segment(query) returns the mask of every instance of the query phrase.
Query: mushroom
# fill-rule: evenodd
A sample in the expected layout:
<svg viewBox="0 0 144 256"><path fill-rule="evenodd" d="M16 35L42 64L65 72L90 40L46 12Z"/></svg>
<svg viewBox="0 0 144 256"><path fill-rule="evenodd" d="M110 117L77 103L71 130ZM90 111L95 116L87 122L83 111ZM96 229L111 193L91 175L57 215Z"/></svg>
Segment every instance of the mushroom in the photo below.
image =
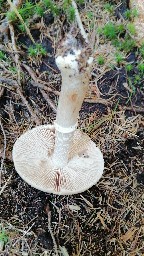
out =
<svg viewBox="0 0 144 256"><path fill-rule="evenodd" d="M42 125L32 129L20 136L15 143L13 149L13 159L16 170L23 179L32 186L42 191L56 194L65 195L80 193L88 189L98 182L102 175L104 167L104 163L103 156L100 150L90 138L84 133L77 129L77 118L88 87L92 62L91 51L87 43L82 43L78 36L73 35L71 33L66 36L65 40L61 42L57 52L56 63L62 75L62 86L58 104L56 120L53 125Z"/></svg>

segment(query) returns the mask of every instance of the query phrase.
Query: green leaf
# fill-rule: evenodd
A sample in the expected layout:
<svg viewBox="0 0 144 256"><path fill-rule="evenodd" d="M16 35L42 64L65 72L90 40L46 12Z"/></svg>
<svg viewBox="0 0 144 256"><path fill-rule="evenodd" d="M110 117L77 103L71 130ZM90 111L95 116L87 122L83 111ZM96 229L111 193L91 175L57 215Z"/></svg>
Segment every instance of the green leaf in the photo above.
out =
<svg viewBox="0 0 144 256"><path fill-rule="evenodd" d="M0 241L4 241L2 242L7 243L8 241L8 237L5 231L3 229L0 233Z"/></svg>

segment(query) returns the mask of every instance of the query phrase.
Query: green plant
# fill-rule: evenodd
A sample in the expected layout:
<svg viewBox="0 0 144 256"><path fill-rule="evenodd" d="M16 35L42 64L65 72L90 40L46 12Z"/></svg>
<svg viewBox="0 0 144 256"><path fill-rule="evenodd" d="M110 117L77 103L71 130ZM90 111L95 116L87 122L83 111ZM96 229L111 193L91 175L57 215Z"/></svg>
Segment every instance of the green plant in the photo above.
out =
<svg viewBox="0 0 144 256"><path fill-rule="evenodd" d="M1 230L0 233L0 241L4 241L6 243L8 240L8 236L6 232L4 231L6 230Z"/></svg>
<svg viewBox="0 0 144 256"><path fill-rule="evenodd" d="M71 22L75 20L75 11L74 7L70 6L67 10L66 14L67 13L68 20Z"/></svg>
<svg viewBox="0 0 144 256"><path fill-rule="evenodd" d="M122 23L118 24L115 24L111 22L109 22L103 27L101 27L97 29L97 33L104 36L108 39L111 40L112 44L116 47L118 51L123 51L127 53L133 50L136 45L136 41L131 37L135 35L136 31L134 24L130 23L129 23L126 25ZM144 51L144 50L140 50L143 51Z"/></svg>
<svg viewBox="0 0 144 256"><path fill-rule="evenodd" d="M16 16L14 11L9 11L6 13L7 19L11 22L15 22L17 20L17 16Z"/></svg>
<svg viewBox="0 0 144 256"><path fill-rule="evenodd" d="M121 45L122 43L120 39L116 39L112 40L112 45L116 47L116 48L120 50L121 49Z"/></svg>
<svg viewBox="0 0 144 256"><path fill-rule="evenodd" d="M117 63L117 64L121 64L123 62L124 58L125 57L121 54L123 53L117 52L115 55L115 59Z"/></svg>
<svg viewBox="0 0 144 256"><path fill-rule="evenodd" d="M58 15L59 13L59 9L55 2L51 0L46 0L40 1L36 3L34 3L30 1L27 0L22 6L22 7L18 9L17 8L18 12L24 21L25 21L30 18L35 14L36 14L41 17L42 16L44 15L44 11L49 9L52 13L54 15ZM15 22L17 18L14 11L9 11L11 12L7 12L7 16L10 21Z"/></svg>
<svg viewBox="0 0 144 256"><path fill-rule="evenodd" d="M17 74L17 68L12 66L8 68L8 70L15 74L16 72Z"/></svg>
<svg viewBox="0 0 144 256"><path fill-rule="evenodd" d="M136 92L136 88L134 84L134 83L130 77L128 77L127 80L130 90L130 92L127 102L126 100L126 104L128 104L132 97Z"/></svg>
<svg viewBox="0 0 144 256"><path fill-rule="evenodd" d="M116 26L117 25L115 25L111 22L110 22L106 24L103 29L103 35L107 37L107 38L111 40L116 38L117 37Z"/></svg>
<svg viewBox="0 0 144 256"><path fill-rule="evenodd" d="M5 59L5 55L3 51L0 50L0 59L3 60Z"/></svg>
<svg viewBox="0 0 144 256"><path fill-rule="evenodd" d="M135 8L133 9L132 10L132 17L135 17L133 18L138 17L139 13L137 9Z"/></svg>
<svg viewBox="0 0 144 256"><path fill-rule="evenodd" d="M19 24L18 25L19 30L25 33L26 32L26 28L25 25L26 24L28 28L29 26L28 21L25 22L25 24Z"/></svg>
<svg viewBox="0 0 144 256"><path fill-rule="evenodd" d="M4 0L0 0L0 10L1 10L3 6L2 7Z"/></svg>
<svg viewBox="0 0 144 256"><path fill-rule="evenodd" d="M140 52L142 58L144 58L144 42L139 49L139 53Z"/></svg>
<svg viewBox="0 0 144 256"><path fill-rule="evenodd" d="M113 41L113 40L117 40L118 35L120 35L124 33L125 32L125 28L123 24L118 24L118 25L111 23L113 22L109 22L102 28L98 29L98 33L102 34L103 35L107 38Z"/></svg>
<svg viewBox="0 0 144 256"><path fill-rule="evenodd" d="M45 48L42 48L44 47L40 44L35 44L37 45L31 46L28 48L28 55L31 57L36 57L45 56L47 53Z"/></svg>
<svg viewBox="0 0 144 256"><path fill-rule="evenodd" d="M125 67L128 73L129 72L133 70L133 65L131 64L127 64Z"/></svg>
<svg viewBox="0 0 144 256"><path fill-rule="evenodd" d="M87 16L89 20L92 20L94 16L93 12L92 11L88 11L90 12L87 12Z"/></svg>
<svg viewBox="0 0 144 256"><path fill-rule="evenodd" d="M112 4L108 3L107 2L104 6L104 9L110 13L113 13L114 9L114 6Z"/></svg>
<svg viewBox="0 0 144 256"><path fill-rule="evenodd" d="M36 4L35 9L36 14L41 17L44 15L44 7L42 5Z"/></svg>
<svg viewBox="0 0 144 256"><path fill-rule="evenodd" d="M62 6L64 11L66 11L69 6L70 6L71 2L70 0L63 0L63 6Z"/></svg>
<svg viewBox="0 0 144 256"><path fill-rule="evenodd" d="M19 11L19 13L23 19L24 21L34 15L34 13L35 7L33 3L29 1L26 1L18 11Z"/></svg>
<svg viewBox="0 0 144 256"><path fill-rule="evenodd" d="M97 59L97 63L100 65L103 65L105 61L104 57L103 56L99 56Z"/></svg>
<svg viewBox="0 0 144 256"><path fill-rule="evenodd" d="M37 51L35 47L33 46L29 46L28 51L28 55L31 57L36 57L37 55Z"/></svg>
<svg viewBox="0 0 144 256"><path fill-rule="evenodd" d="M138 74L137 73L134 77L134 83L135 85L140 83L141 79L141 76Z"/></svg>
<svg viewBox="0 0 144 256"><path fill-rule="evenodd" d="M134 48L135 46L136 48L136 43L130 36L126 35L124 39L125 40L122 40L120 45L119 50L122 50L126 52L127 53L133 50Z"/></svg>
<svg viewBox="0 0 144 256"><path fill-rule="evenodd" d="M116 33L120 35L124 33L125 32L125 28L124 24L121 23L121 24L116 25Z"/></svg>
<svg viewBox="0 0 144 256"><path fill-rule="evenodd" d="M144 74L144 62L142 62L138 64L137 67L140 73L143 74Z"/></svg>
<svg viewBox="0 0 144 256"><path fill-rule="evenodd" d="M69 0L64 0L63 3L62 8L63 10L61 11L64 11L69 21L72 22L75 20L75 10L73 6L71 5L71 1Z"/></svg>
<svg viewBox="0 0 144 256"><path fill-rule="evenodd" d="M124 14L124 17L129 20L131 20L136 17L138 16L138 10L135 8L131 10L126 10Z"/></svg>
<svg viewBox="0 0 144 256"><path fill-rule="evenodd" d="M43 2L46 8L47 8L51 11L54 16L57 16L58 15L60 10L59 9L58 7L53 1L49 0L43 0Z"/></svg>
<svg viewBox="0 0 144 256"><path fill-rule="evenodd" d="M77 0L77 2L76 0L77 4L84 4L85 1L83 0Z"/></svg>
<svg viewBox="0 0 144 256"><path fill-rule="evenodd" d="M124 16L125 18L130 20L131 18L131 10L127 10L124 12Z"/></svg>
<svg viewBox="0 0 144 256"><path fill-rule="evenodd" d="M34 1L29 0L25 1L24 1L23 5L19 8L15 8L15 10L6 12L6 15L9 21L14 22L16 22L18 19L17 26L22 32L27 32L28 28L26 28L26 24L24 23L28 23L29 25L29 19L36 14L41 17L43 16L45 12L49 11L50 12L55 16L57 16L62 13L65 13L67 17L70 22L73 22L75 18L75 10L73 6L72 5L71 0L63 0L61 5L58 5L57 1L51 0ZM84 2L84 0L77 0L76 2L79 4L83 4Z"/></svg>
<svg viewBox="0 0 144 256"><path fill-rule="evenodd" d="M135 26L133 23L128 23L127 26L127 28L131 35L135 35L136 31Z"/></svg>
<svg viewBox="0 0 144 256"><path fill-rule="evenodd" d="M5 230L2 229L0 232L0 253L2 251L4 246L8 241L9 239L7 233L6 234Z"/></svg>

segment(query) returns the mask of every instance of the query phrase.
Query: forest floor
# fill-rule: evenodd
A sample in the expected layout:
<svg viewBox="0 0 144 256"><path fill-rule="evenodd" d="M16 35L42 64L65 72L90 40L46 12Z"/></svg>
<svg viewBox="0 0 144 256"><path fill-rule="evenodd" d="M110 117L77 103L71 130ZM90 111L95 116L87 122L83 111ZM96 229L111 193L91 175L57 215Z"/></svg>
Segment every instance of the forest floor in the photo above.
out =
<svg viewBox="0 0 144 256"><path fill-rule="evenodd" d="M0 32L0 147L1 166L0 215L1 220L0 233L0 255L8 256L31 255L44 256L48 255L81 256L140 256L144 255L143 239L144 227L144 220L143 216L144 206L142 202L144 198L143 145L144 133L143 129L144 121L143 117L144 111L144 46L136 42L134 28L132 24L135 13L130 13L127 1L88 1L84 4L78 4L82 21L87 32L91 35L96 31L95 39L93 43L94 51L94 62L89 89L80 112L79 123L79 128L90 136L103 153L105 164L103 176L97 184L83 193L70 196L61 196L45 193L33 188L23 181L15 170L12 158L12 149L15 141L21 134L37 125L53 123L56 116L56 108L60 91L61 77L55 62L55 55L58 42L69 29L71 21L67 21L67 15L73 15L72 11L66 10L67 14L63 13L56 16L53 7L36 16L32 13L25 14L37 5L40 1L27 1L27 5L21 3L17 8L23 19L20 23L16 13L9 14L11 21L3 23L10 6L5 1L0 0L1 19ZM62 8L62 0L56 4ZM23 31L26 23L28 30Z"/></svg>

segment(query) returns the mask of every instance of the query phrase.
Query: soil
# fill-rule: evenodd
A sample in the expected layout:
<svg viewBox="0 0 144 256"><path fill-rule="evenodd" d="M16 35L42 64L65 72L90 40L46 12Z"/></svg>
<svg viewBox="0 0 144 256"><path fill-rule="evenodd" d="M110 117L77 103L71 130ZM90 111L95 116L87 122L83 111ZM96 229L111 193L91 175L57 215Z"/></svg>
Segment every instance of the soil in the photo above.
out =
<svg viewBox="0 0 144 256"><path fill-rule="evenodd" d="M124 255L131 256L140 255L142 256L144 252L142 246L144 221L142 217L143 211L142 199L144 184L143 159L144 134L143 129L144 98L143 79L136 85L134 91L128 86L128 76L133 81L135 74L138 74L137 65L139 58L136 48L135 51L129 53L126 59L127 63L133 63L134 67L128 74L124 65L122 64L104 73L97 82L97 87L100 93L100 97L97 101L97 92L92 91L91 97L87 96L81 108L79 122L79 128L86 132L101 149L104 155L105 167L104 173L102 179L94 186L87 191L80 194L69 196L59 196L42 192L35 189L30 186L22 180L15 170L11 155L12 148L14 143L19 136L28 129L36 126L36 122L32 117L26 106L18 94L16 89L10 85L5 88L0 100L1 131L0 144L0 154L4 161L2 171L2 188L5 187L1 197L0 208L1 224L8 236L8 241L4 246L3 251L0 255L55 255L55 246L53 238L49 229L49 213L51 213L50 223L57 247L61 246L67 251L68 255L101 256L109 255L113 256ZM27 49L31 44L29 37L25 34L19 34L17 38L17 42L21 51L26 53L21 57L21 61L35 71L35 74L43 83L51 88L52 92L48 94L51 101L57 106L58 96L53 91L60 92L61 77L55 62L55 50L54 41L44 35L41 43L48 53L47 56L37 60L32 60L27 56ZM52 123L56 115L53 109L43 97L38 87L34 86L29 74L23 66L20 67L23 73L21 87L24 96L33 110L34 109L40 124ZM51 14L44 17L44 23L50 28L53 24L54 18ZM37 29L30 31L36 42L40 43L41 32ZM95 84L95 75L99 75L99 71L94 67L91 82L91 89ZM6 154L4 160L3 157L3 149L5 144L4 133L6 137ZM122 14L127 6L124 3L119 10ZM12 79L17 81L16 74L12 73ZM7 53L7 58L12 56Z"/></svg>

